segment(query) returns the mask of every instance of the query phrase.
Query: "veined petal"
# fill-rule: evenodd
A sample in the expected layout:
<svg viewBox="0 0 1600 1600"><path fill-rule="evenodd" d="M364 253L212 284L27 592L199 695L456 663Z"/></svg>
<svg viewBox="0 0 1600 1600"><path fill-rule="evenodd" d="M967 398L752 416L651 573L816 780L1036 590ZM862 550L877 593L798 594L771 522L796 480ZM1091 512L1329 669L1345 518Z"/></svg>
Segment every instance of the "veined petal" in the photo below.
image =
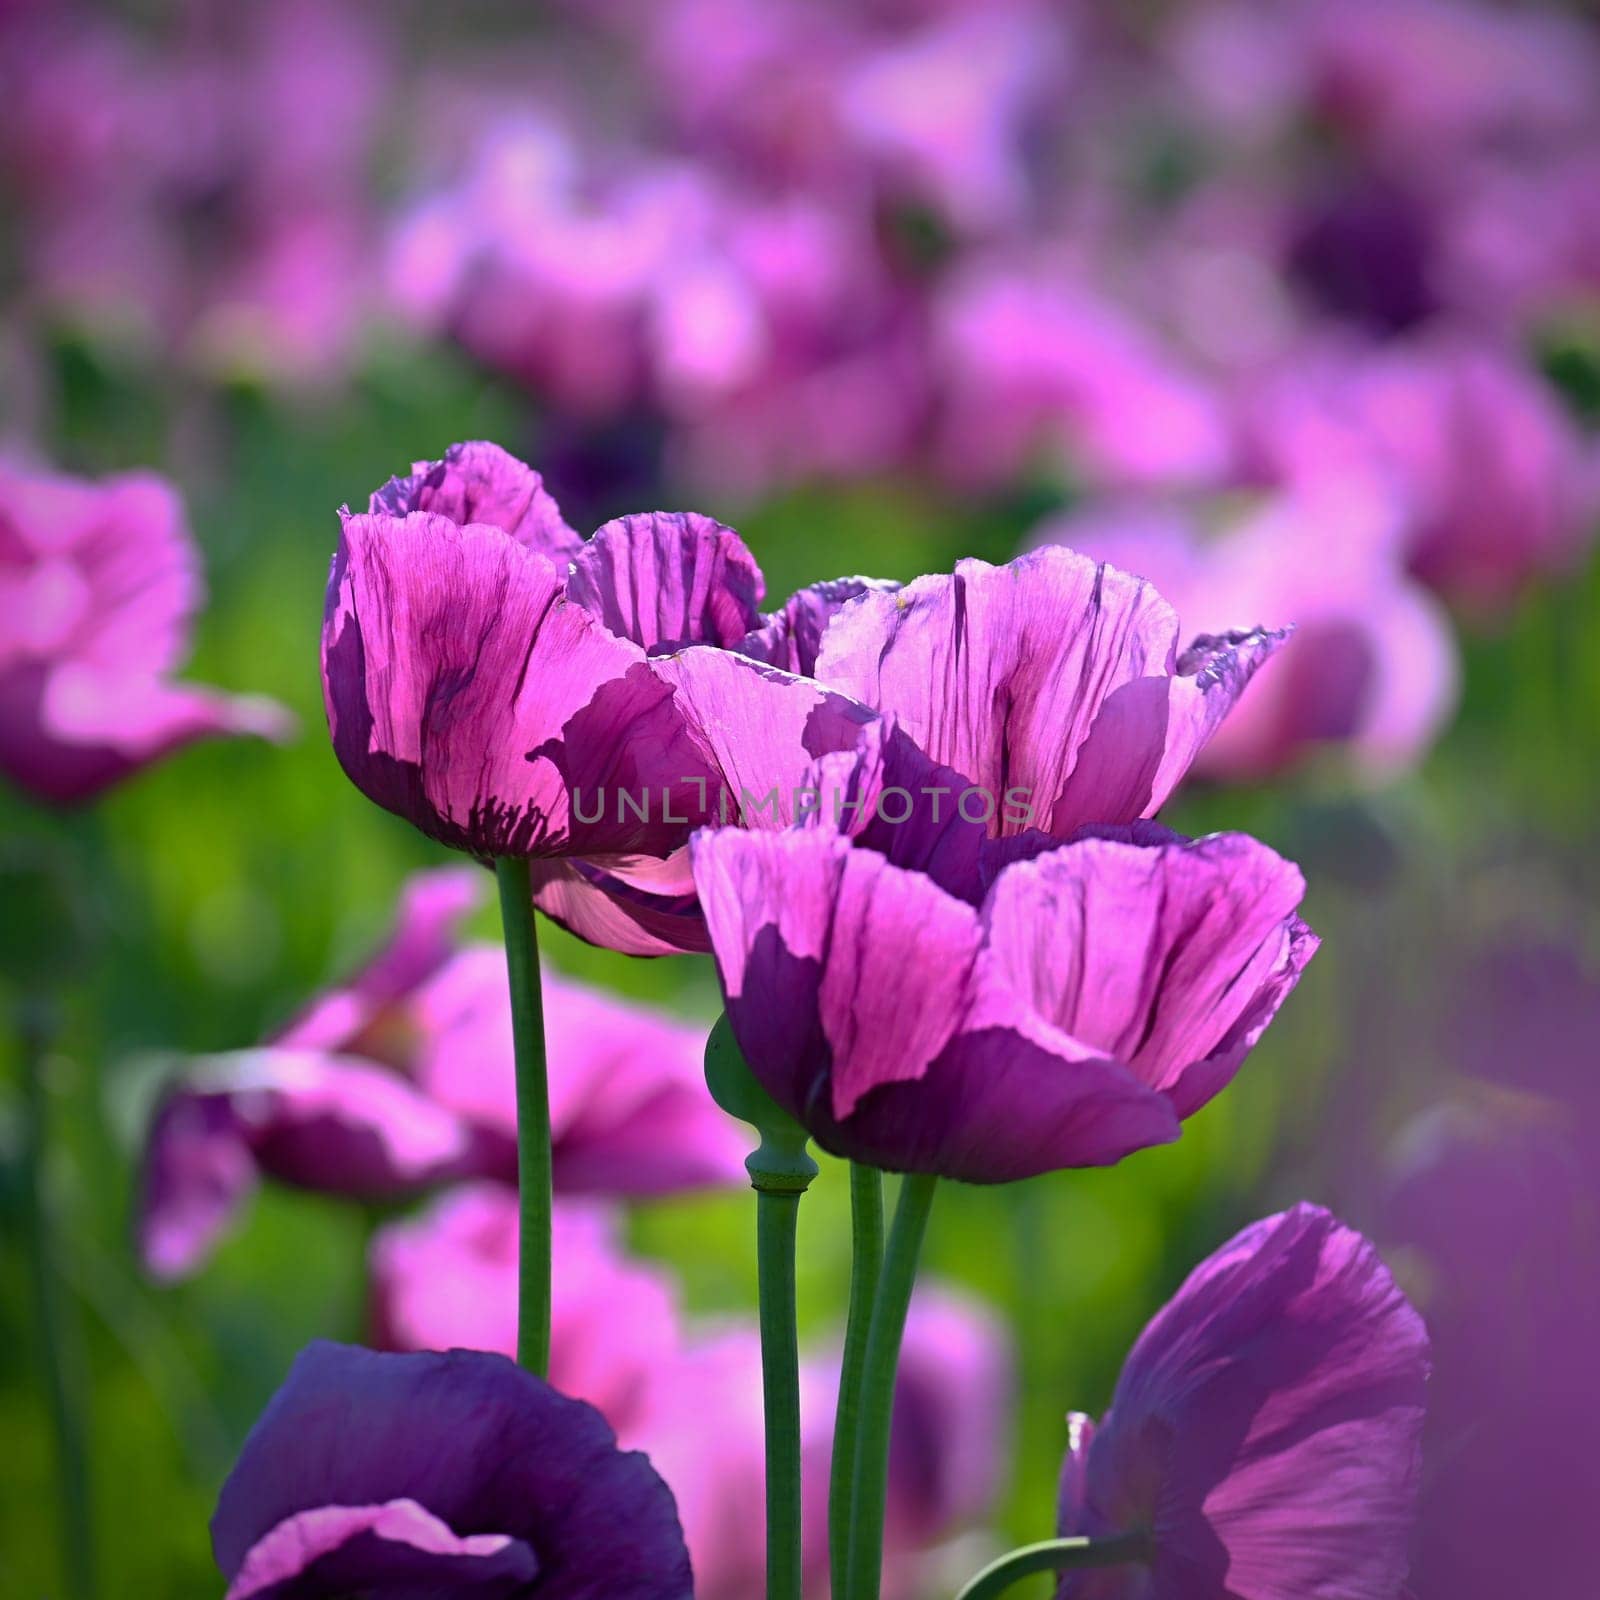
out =
<svg viewBox="0 0 1600 1600"><path fill-rule="evenodd" d="M1138 1594L1155 1600L1385 1600L1401 1592L1406 1573L1406 1546L1416 1502L1428 1350L1424 1327L1369 1243L1318 1207L1302 1205L1247 1229L1198 1268L1132 1347L1108 1411L1062 1504L1062 1533L1147 1530L1155 1547L1149 1572L1070 1576L1059 1590L1062 1600Z"/></svg>
<svg viewBox="0 0 1600 1600"><path fill-rule="evenodd" d="M870 709L807 678L784 672L731 652L703 647L687 649L650 663L653 671L672 688L676 703L720 779L719 792L707 796L707 820L719 824L738 822L748 827L778 828L803 819L808 808L824 809L832 798L815 793L813 765L820 757L857 748L865 730L878 720Z"/></svg>
<svg viewBox="0 0 1600 1600"><path fill-rule="evenodd" d="M652 652L702 642L720 646L733 645L757 624L764 582L753 557L735 531L702 514L654 512L625 516L601 526L577 555L566 587L569 595L613 632Z"/></svg>
<svg viewBox="0 0 1600 1600"><path fill-rule="evenodd" d="M774 1097L805 1121L826 1105L834 1117L846 1117L869 1090L921 1076L960 1023L980 935L976 912L922 878L821 829L762 833L726 829L700 832L690 844L696 880L721 975L730 1023L746 1059ZM906 959L913 943L919 959Z"/></svg>
<svg viewBox="0 0 1600 1600"><path fill-rule="evenodd" d="M371 798L444 842L484 855L666 854L687 830L661 821L660 793L688 773L685 736L667 688L650 675L638 647L611 634L564 596L555 567L496 528L417 513L405 517L347 516L331 580L323 640L324 675L333 745L348 775ZM600 791L597 821L574 813L574 790Z"/></svg>
<svg viewBox="0 0 1600 1600"><path fill-rule="evenodd" d="M369 511L399 517L414 512L433 513L462 526L476 522L500 528L524 547L547 558L562 573L583 547L581 536L566 523L538 473L496 445L481 440L452 445L438 462L416 462L411 476L394 478L370 497Z"/></svg>
<svg viewBox="0 0 1600 1600"><path fill-rule="evenodd" d="M1178 1094L1188 1071L1218 1051L1247 1016L1254 1035L1264 1026L1262 991L1269 993L1271 1015L1312 951L1295 945L1296 907L1305 888L1299 870L1245 835L1218 835L1200 840L1142 844L1095 836L1002 869L985 905L986 956L1049 1024L1126 1065L1152 1089ZM1299 963L1287 974L1291 951Z"/></svg>
<svg viewBox="0 0 1600 1600"><path fill-rule="evenodd" d="M855 576L827 581L796 591L779 610L762 618L760 624L734 646L740 653L780 669L807 677L815 676L817 659L823 635L835 615L855 598L870 592L892 593L900 588L899 582Z"/></svg>
<svg viewBox="0 0 1600 1600"><path fill-rule="evenodd" d="M819 679L896 718L931 759L962 773L997 800L995 832L1018 831L1005 817L1004 798L1019 792L1039 819L1052 815L1107 696L1136 679L1173 672L1177 616L1148 583L1054 546L1028 553L1004 567L964 559L951 576L922 578L896 593L869 593L842 611L827 628L816 665Z"/></svg>

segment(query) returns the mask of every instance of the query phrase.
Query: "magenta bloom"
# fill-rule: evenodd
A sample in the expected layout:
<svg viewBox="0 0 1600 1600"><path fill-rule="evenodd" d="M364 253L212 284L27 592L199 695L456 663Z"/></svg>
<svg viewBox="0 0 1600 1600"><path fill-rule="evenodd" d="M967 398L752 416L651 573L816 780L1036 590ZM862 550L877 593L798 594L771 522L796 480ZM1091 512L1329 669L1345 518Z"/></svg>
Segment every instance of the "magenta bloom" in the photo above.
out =
<svg viewBox="0 0 1600 1600"><path fill-rule="evenodd" d="M1196 759L1195 771L1235 780L1259 780L1334 749L1371 774L1384 775L1412 765L1426 753L1454 706L1458 672L1452 631L1440 605L1404 572L1398 549L1400 512L1393 496L1342 482L1273 497L1221 531L1205 535L1190 511L1155 503L1123 502L1089 507L1041 526L1033 538L1070 546L1152 580L1177 609L1186 629L1220 635L1266 622L1294 625L1293 641L1257 675L1244 696Z"/></svg>
<svg viewBox="0 0 1600 1600"><path fill-rule="evenodd" d="M452 930L478 899L480 876L462 867L420 874L407 886L390 946L354 979L320 998L265 1047L202 1060L171 1087L156 1112L146 1153L139 1235L146 1264L161 1277L179 1277L197 1268L224 1234L261 1176L324 1193L372 1201L396 1200L453 1180L477 1177L513 1185L516 1175L514 1070L503 952L498 946L456 947ZM744 1180L742 1136L703 1093L703 1030L546 973L545 984L556 1186L568 1194L648 1195Z"/></svg>
<svg viewBox="0 0 1600 1600"><path fill-rule="evenodd" d="M1448 599L1482 613L1504 609L1535 577L1568 570L1581 558L1593 535L1597 507L1595 471L1580 434L1545 381L1493 344L1440 337L1357 356L1337 350L1299 362L1260 396L1255 445L1265 470L1292 484L1344 487L1355 481L1372 481L1396 497L1403 516L1402 555L1413 573Z"/></svg>
<svg viewBox="0 0 1600 1600"><path fill-rule="evenodd" d="M472 1348L514 1356L516 1341L519 1220L515 1189L494 1183L472 1183L449 1190L418 1216L387 1225L374 1239L370 1255L374 1323L380 1345L397 1350ZM593 1404L624 1437L641 1412L648 1386L680 1339L675 1289L664 1270L621 1253L616 1219L594 1204L562 1198L556 1202L550 1381L564 1393Z"/></svg>
<svg viewBox="0 0 1600 1600"><path fill-rule="evenodd" d="M381 1354L319 1341L306 1348L253 1428L221 1493L211 1527L215 1559L229 1583L226 1600L444 1594L509 1600L516 1595L552 1600L690 1600L694 1587L671 1493L643 1456L619 1450L613 1432L593 1408L563 1395L503 1357L476 1352L418 1355Z"/></svg>
<svg viewBox="0 0 1600 1600"><path fill-rule="evenodd" d="M722 599L728 574L715 524L683 529L670 575L671 594L650 585L637 594L640 609L626 620L637 638L613 631L600 614L609 599L622 615L603 559L589 563L586 607L567 594L568 566L583 549L534 474L491 446L468 446L375 494L368 514L342 513L343 531L330 579L322 643L326 701L335 751L349 776L369 797L446 843L484 857L511 854L550 858L664 856L682 840L682 827L660 820L690 803L694 791L687 780L701 773L664 686L645 664L645 645L656 641L674 601L684 628L707 620L687 614L696 599L712 608L711 594L695 590L695 555L707 558L706 581ZM615 787L653 802L647 816L601 805L593 822L573 807L574 789ZM648 527L638 552L643 563L655 552Z"/></svg>
<svg viewBox="0 0 1600 1600"><path fill-rule="evenodd" d="M1303 1205L1249 1227L1198 1267L1134 1343L1102 1422L1075 1415L1062 1476L1059 1525L1062 1535L1145 1533L1152 1545L1151 1563L1069 1575L1057 1593L1061 1600L1384 1600L1402 1593L1419 1480L1429 1343L1423 1325L1368 1242L1318 1207Z"/></svg>
<svg viewBox="0 0 1600 1600"><path fill-rule="evenodd" d="M369 797L447 843L484 857L509 853L533 856L535 898L540 907L582 937L634 954L703 947L686 861L671 854L686 842L691 825L718 813L727 778L685 721L670 682L653 660L691 643L742 649L783 664L804 662L827 616L866 579L804 591L771 617L758 610L764 582L735 531L697 514L650 513L616 519L585 542L567 526L536 473L494 446L464 444L376 493L366 515L344 514L344 532L333 569L323 641L324 678L335 751L350 777ZM784 756L787 771L830 749L851 747L860 718L845 714L822 726L804 715L785 721L807 739ZM763 699L799 692L809 710L816 691L775 675Z"/></svg>
<svg viewBox="0 0 1600 1600"><path fill-rule="evenodd" d="M1032 825L1062 839L1087 824L1119 824L1153 816L1176 787L1260 666L1287 636L1256 629L1220 637L1200 636L1183 648L1178 616L1150 583L1059 547L1031 552L1002 567L963 559L952 575L920 578L897 593L868 593L842 610L824 633L815 666L818 680L890 716L935 763L955 770L988 799L968 801L970 811L987 810L990 832L1012 834Z"/></svg>
<svg viewBox="0 0 1600 1600"><path fill-rule="evenodd" d="M235 697L171 680L188 652L191 620L203 601L197 556L175 490L153 474L135 473L93 482L0 465L0 772L43 801L65 805L89 800L128 775L201 738L244 733L281 739L293 726L286 712L267 700Z"/></svg>
<svg viewBox="0 0 1600 1600"><path fill-rule="evenodd" d="M904 865L822 827L765 834L729 829L698 833L690 849L734 1035L757 1077L828 1151L889 1169L998 1183L1064 1167L1110 1164L1139 1148L1177 1138L1180 1122L1223 1089L1298 979L1318 940L1294 913L1304 888L1298 869L1242 834L1188 841L1152 825L1056 847L1037 833L1016 841L1010 855L987 848L981 824L949 823L931 834L909 824L882 830L889 849L928 848L922 865Z"/></svg>
<svg viewBox="0 0 1600 1600"><path fill-rule="evenodd" d="M1126 312L1073 280L1072 265L1058 261L970 271L951 280L935 309L934 361L942 405L935 468L963 483L1008 484L1041 455L1066 473L1106 487L1197 485L1216 481L1228 470L1230 445L1220 400Z"/></svg>

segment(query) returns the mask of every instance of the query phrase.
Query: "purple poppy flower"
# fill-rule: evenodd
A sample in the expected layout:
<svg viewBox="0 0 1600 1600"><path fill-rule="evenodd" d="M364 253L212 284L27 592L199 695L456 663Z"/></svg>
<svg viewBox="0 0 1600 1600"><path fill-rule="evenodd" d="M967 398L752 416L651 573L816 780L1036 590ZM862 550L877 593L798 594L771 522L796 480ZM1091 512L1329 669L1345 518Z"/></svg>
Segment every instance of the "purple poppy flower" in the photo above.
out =
<svg viewBox="0 0 1600 1600"><path fill-rule="evenodd" d="M441 841L484 857L509 854L546 858L664 856L682 840L682 827L662 820L692 803L692 777L705 777L672 706L670 690L649 672L643 646L612 631L565 593L564 541L541 523L516 531L419 509L397 514L384 508L406 500L391 488L375 496L372 513L343 516L343 532L330 580L322 646L326 700L335 751L351 780L372 799ZM635 814L602 804L588 821L579 796L585 790L617 789L645 802ZM424 474L410 500L426 504L434 495Z"/></svg>
<svg viewBox="0 0 1600 1600"><path fill-rule="evenodd" d="M261 1176L324 1193L377 1201L399 1199L452 1180L476 1177L514 1184L516 1171L514 1066L503 951L496 946L455 947L454 928L479 897L480 874L464 867L420 874L407 886L390 946L349 983L318 999L266 1047L203 1060L179 1077L157 1109L147 1144L139 1232L149 1270L167 1279L193 1272L226 1232ZM545 983L556 1186L565 1193L645 1195L744 1181L742 1135L705 1097L701 1072L704 1030L547 973Z"/></svg>
<svg viewBox="0 0 1600 1600"><path fill-rule="evenodd" d="M283 739L293 726L288 714L269 700L233 697L171 680L188 651L191 620L203 601L197 558L176 492L154 474L136 473L92 482L0 464L0 771L36 797L61 806L85 801L142 768L200 738L244 734Z"/></svg>
<svg viewBox="0 0 1600 1600"><path fill-rule="evenodd" d="M936 391L942 401L935 463L939 471L967 484L1009 483L1044 450L1075 475L1105 487L1198 485L1217 481L1228 467L1230 446L1220 401L1124 310L1073 281L1069 264L1031 264L966 271L945 287L935 311Z"/></svg>
<svg viewBox="0 0 1600 1600"><path fill-rule="evenodd" d="M896 593L867 593L841 610L823 635L815 669L820 681L892 717L932 760L959 773L984 796L992 832L1014 833L1031 824L1061 838L1088 824L1121 824L1152 816L1165 802L1259 668L1286 636L1257 629L1218 638L1200 637L1181 652L1178 616L1150 583L1066 550L1046 547L1001 567L964 559L950 576L923 577Z"/></svg>
<svg viewBox="0 0 1600 1600"><path fill-rule="evenodd" d="M1401 555L1415 576L1448 599L1480 613L1501 610L1538 575L1569 570L1589 546L1596 507L1595 472L1578 432L1548 385L1505 352L1482 340L1438 337L1361 354L1336 349L1302 355L1284 375L1264 386L1247 421L1258 463L1270 477L1294 485L1339 490L1354 482L1372 483L1396 500L1403 518Z"/></svg>
<svg viewBox="0 0 1600 1600"><path fill-rule="evenodd" d="M1219 532L1203 533L1194 514L1181 507L1135 501L1092 505L1038 528L1033 540L1061 543L1149 578L1177 609L1185 628L1219 636L1266 621L1293 624L1293 641L1263 670L1196 759L1195 772L1236 780L1260 780L1334 748L1371 774L1382 776L1415 764L1437 736L1454 705L1458 673L1452 630L1439 604L1404 573L1397 550L1400 518L1393 497L1345 483L1271 498Z"/></svg>
<svg viewBox="0 0 1600 1600"><path fill-rule="evenodd" d="M893 1170L930 1172L977 1182L1007 1181L1062 1167L1109 1164L1144 1146L1176 1139L1180 1122L1223 1089L1297 980L1318 941L1294 913L1304 887L1297 869L1241 834L1188 841L1150 824L1061 846L1035 832L996 850L977 823L937 829L887 828L930 856L920 870L820 826L771 834L721 828L698 833L690 849L734 1035L760 1081L829 1151Z"/></svg>
<svg viewBox="0 0 1600 1600"><path fill-rule="evenodd" d="M684 719L664 657L699 643L786 663L807 663L827 618L870 580L844 580L798 593L772 616L760 612L763 577L735 531L697 514L653 513L614 519L585 542L568 527L537 474L491 444L461 444L374 494L369 515L349 516L332 586L323 648L330 718L339 759L366 794L442 839L480 854L530 853L536 904L579 936L636 955L706 947L682 845L692 823L727 813L728 776ZM763 706L752 722L795 730L792 750L764 746L775 774L796 771L828 749L850 748L864 713L843 708L819 722L815 687L777 672L741 683ZM413 633L405 655L375 623L386 616ZM460 622L470 593L485 605L482 629ZM519 686L512 702L500 690L506 682Z"/></svg>
<svg viewBox="0 0 1600 1600"><path fill-rule="evenodd" d="M1198 1267L1134 1343L1102 1422L1075 1415L1062 1475L1059 1530L1063 1535L1144 1533L1153 1551L1148 1564L1069 1574L1058 1591L1059 1600L1385 1600L1402 1592L1418 1488L1429 1345L1423 1325L1368 1242L1318 1207L1302 1205L1249 1227Z"/></svg>
<svg viewBox="0 0 1600 1600"><path fill-rule="evenodd" d="M561 1393L504 1357L478 1352L382 1354L319 1341L305 1349L252 1430L221 1493L211 1526L214 1555L229 1584L226 1600L265 1600L269 1596L337 1597L352 1594L426 1594L578 1600L601 1593L619 1600L688 1600L694 1589L671 1493L642 1454L623 1452L598 1411Z"/></svg>

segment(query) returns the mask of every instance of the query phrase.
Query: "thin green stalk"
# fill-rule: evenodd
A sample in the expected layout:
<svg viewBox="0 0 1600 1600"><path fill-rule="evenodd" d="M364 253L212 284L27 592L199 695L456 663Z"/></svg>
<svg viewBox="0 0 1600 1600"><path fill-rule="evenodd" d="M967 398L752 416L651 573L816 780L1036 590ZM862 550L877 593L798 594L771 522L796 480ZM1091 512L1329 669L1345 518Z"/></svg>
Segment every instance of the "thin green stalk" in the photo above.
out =
<svg viewBox="0 0 1600 1600"><path fill-rule="evenodd" d="M830 1579L833 1594L843 1595L850 1538L850 1491L859 1427L862 1382L869 1328L882 1264L884 1220L881 1171L854 1161L850 1165L852 1252L849 1305L835 1422L829 1492Z"/></svg>
<svg viewBox="0 0 1600 1600"><path fill-rule="evenodd" d="M800 1198L819 1170L807 1151L808 1134L763 1088L744 1059L725 1014L710 1031L705 1056L706 1083L717 1106L757 1129L761 1142L745 1163L757 1196L758 1287L764 1401L768 1600L800 1600L802 1588L802 1531L801 1444L795 1272L795 1241Z"/></svg>
<svg viewBox="0 0 1600 1600"><path fill-rule="evenodd" d="M864 1362L856 1454L851 1497L851 1520L844 1600L879 1600L894 1392L901 1344L919 1258L937 1182L933 1175L909 1174L903 1177L871 1319Z"/></svg>
<svg viewBox="0 0 1600 1600"><path fill-rule="evenodd" d="M1076 1537L1044 1541L1008 1552L980 1572L961 1590L956 1600L993 1600L1014 1584L1033 1575L1147 1562L1152 1554L1149 1540L1146 1534L1131 1534L1099 1539Z"/></svg>
<svg viewBox="0 0 1600 1600"><path fill-rule="evenodd" d="M61 1555L66 1594L73 1600L90 1600L95 1591L91 1509L84 1418L66 1365L72 1333L61 1293L62 1277L46 1187L46 1169L51 1137L49 1094L43 1078L50 1028L47 1009L38 1003L23 1002L19 1034L23 1097L22 1167L25 1239L45 1398L54 1437L61 1516Z"/></svg>
<svg viewBox="0 0 1600 1600"><path fill-rule="evenodd" d="M799 1374L796 1319L795 1248L800 1192L757 1188L757 1220L759 1315L764 1397L767 1537L766 1572L768 1600L802 1600L802 1508Z"/></svg>
<svg viewBox="0 0 1600 1600"><path fill-rule="evenodd" d="M547 1069L536 930L528 862L503 856L495 862L507 958L515 1063L520 1220L518 1361L541 1378L548 1373L551 1323L552 1213L552 1161Z"/></svg>

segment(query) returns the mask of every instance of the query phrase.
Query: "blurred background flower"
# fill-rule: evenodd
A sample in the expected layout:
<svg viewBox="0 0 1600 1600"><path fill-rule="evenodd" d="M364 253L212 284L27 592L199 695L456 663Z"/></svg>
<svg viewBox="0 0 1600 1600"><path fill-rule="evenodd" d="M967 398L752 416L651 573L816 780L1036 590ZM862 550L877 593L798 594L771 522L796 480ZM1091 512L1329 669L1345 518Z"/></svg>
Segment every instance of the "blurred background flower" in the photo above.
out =
<svg viewBox="0 0 1600 1600"><path fill-rule="evenodd" d="M368 968L404 883L444 853L345 783L326 741L204 740L197 725L284 732L255 695L321 725L315 642L341 506L460 439L490 439L538 469L572 529L641 509L696 510L738 529L776 598L845 572L898 581L1063 543L1154 580L1192 637L1294 625L1160 815L1183 834L1244 830L1303 867L1322 953L1229 1092L1117 1170L1054 1173L941 1210L927 1247L937 1277L1015 1338L1015 1406L990 1376L903 1392L907 1434L964 1445L898 1460L905 1600L949 1592L995 1547L1050 1531L1069 1407L1100 1415L1136 1334L1221 1237L1307 1197L1372 1236L1429 1322L1436 1363L1412 1586L1419 1600L1590 1599L1583 1517L1600 1484L1585 1438L1597 1197L1586 1173L1600 947L1600 564L1600 27L1563 0L1185 0L1128 9L1028 0L656 0L462 5L8 0L0 20L0 729L6 1090L0 1101L0 1589L57 1591L51 1457L19 1231L36 1188L50 1218L92 1432L91 1477L104 1563L128 1593L180 1597L215 1586L204 1522L248 1427L311 1339L444 1340L444 1310L403 1291L418 1262L488 1308L508 1251L495 1095L462 1101L503 1028L487 983L492 927L462 899L462 946L397 946ZM556 1057L575 1072L568 1155L587 1269L568 1304L610 1295L654 1335L599 1341L577 1386L649 1445L678 1492L691 1545L727 1552L726 1593L746 1591L758 1441L747 1197L646 1180L638 1117L698 1120L692 1058L718 997L704 956L635 963L552 930L546 940ZM847 1248L843 1185L829 1162L800 1219L802 1332L820 1361L838 1332ZM322 1143L404 1103L440 1135L425 1185L383 1183ZM680 883L610 897L566 877L547 888L556 915L614 905L649 949L682 942ZM142 1259L139 1184L153 1124L196 1208ZM307 1109L295 1086L337 1064L377 1089L323 1097L292 1162L260 1116ZM591 1101L579 1070L622 1037L659 1071ZM727 1475L698 1474L710 1408L726 1408ZM34 1175L27 1078L56 1133ZM205 1087L172 1063L222 1056L226 1081ZM817 641L797 612L793 663L816 670ZM458 1041L439 1053L447 974ZM676 1135L721 1172L727 1149Z"/></svg>

